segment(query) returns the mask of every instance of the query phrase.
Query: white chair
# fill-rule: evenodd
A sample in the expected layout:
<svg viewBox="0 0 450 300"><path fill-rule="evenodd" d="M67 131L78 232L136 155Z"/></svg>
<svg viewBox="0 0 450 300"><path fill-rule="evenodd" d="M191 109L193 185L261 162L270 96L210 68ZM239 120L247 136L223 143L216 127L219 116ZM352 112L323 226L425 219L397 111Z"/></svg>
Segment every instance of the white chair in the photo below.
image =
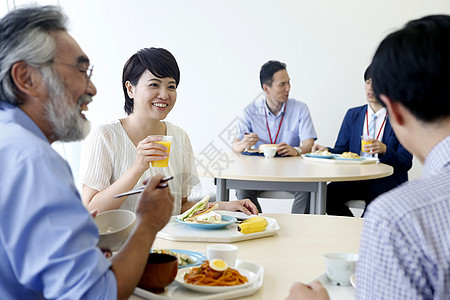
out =
<svg viewBox="0 0 450 300"><path fill-rule="evenodd" d="M364 200L349 200L351 201L347 201L345 204L351 211L355 217L361 217L363 213L366 206L366 204Z"/></svg>
<svg viewBox="0 0 450 300"><path fill-rule="evenodd" d="M365 209L366 204L364 200L351 200L347 202L346 201L345 205L350 208Z"/></svg>
<svg viewBox="0 0 450 300"><path fill-rule="evenodd" d="M191 191L191 193L188 198L189 201L199 201L205 197L207 195L211 196L210 197L210 202L216 201L216 188L213 181L215 181L211 178L203 177L199 177L200 181L200 183L193 187Z"/></svg>
<svg viewBox="0 0 450 300"><path fill-rule="evenodd" d="M262 208L264 213L291 213L292 204L294 200L294 194L284 191L262 191L258 196L258 200Z"/></svg>

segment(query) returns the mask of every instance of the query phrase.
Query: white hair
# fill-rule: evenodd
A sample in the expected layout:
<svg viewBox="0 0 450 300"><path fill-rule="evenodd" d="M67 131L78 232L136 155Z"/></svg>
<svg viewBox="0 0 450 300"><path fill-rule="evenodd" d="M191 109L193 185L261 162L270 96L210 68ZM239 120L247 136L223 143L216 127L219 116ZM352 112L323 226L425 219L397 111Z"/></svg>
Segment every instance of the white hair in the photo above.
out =
<svg viewBox="0 0 450 300"><path fill-rule="evenodd" d="M11 78L10 72L12 67L16 62L23 61L32 66L38 69L51 63L56 54L56 47L52 32L62 30L66 31L66 18L56 6L43 6L39 7L31 7L18 9L9 13L0 20L0 101L6 101L14 105L18 105L22 104L21 95Z"/></svg>

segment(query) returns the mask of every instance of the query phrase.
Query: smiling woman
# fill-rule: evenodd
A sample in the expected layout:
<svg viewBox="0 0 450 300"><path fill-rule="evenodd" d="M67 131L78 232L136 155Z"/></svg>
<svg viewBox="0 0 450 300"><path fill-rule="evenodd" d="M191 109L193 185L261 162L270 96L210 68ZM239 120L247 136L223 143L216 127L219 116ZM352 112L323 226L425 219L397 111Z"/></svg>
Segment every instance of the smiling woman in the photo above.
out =
<svg viewBox="0 0 450 300"><path fill-rule="evenodd" d="M122 208L135 211L138 204L139 195L115 199L112 196L142 185L144 180L158 173L175 178L169 183L170 189L175 198L174 214L180 214L193 186L199 182L191 144L188 136L184 130L164 120L175 105L177 97L177 88L180 78L180 73L176 60L169 51L161 48L145 48L132 55L123 68L122 84L125 101L124 109L128 116L109 124L104 125L95 130L88 138L82 149L80 176L82 187L83 202L89 210L98 209L102 211L113 209ZM161 135L174 136L170 146L170 155L166 152L167 148L159 142ZM170 156L168 167L160 168L150 166L150 162L164 159Z"/></svg>

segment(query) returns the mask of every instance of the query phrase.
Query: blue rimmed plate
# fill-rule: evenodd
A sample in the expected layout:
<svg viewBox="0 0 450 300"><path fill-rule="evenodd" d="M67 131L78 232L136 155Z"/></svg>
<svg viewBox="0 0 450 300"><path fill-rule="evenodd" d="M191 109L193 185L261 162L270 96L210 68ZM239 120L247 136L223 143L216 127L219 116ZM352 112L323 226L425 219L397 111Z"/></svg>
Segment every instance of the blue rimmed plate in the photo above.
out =
<svg viewBox="0 0 450 300"><path fill-rule="evenodd" d="M325 156L321 155L317 155L308 153L304 155L307 157L315 158L330 159L334 157L334 155L327 155Z"/></svg>
<svg viewBox="0 0 450 300"><path fill-rule="evenodd" d="M192 268L181 270L178 272L175 281L182 286L191 290L200 292L205 293L214 293L227 292L236 289L245 288L249 286L255 282L258 278L257 274L249 270L237 267L236 269L239 273L247 278L248 282L239 285L223 286L216 286L198 285L187 283L185 282L184 277L186 274L190 272ZM220 297L216 298L219 299Z"/></svg>
<svg viewBox="0 0 450 300"><path fill-rule="evenodd" d="M203 254L199 252L187 250L177 249L168 249L171 251L176 253L185 254L189 256L194 261L193 263L182 266L179 266L179 269L189 267L200 265L203 261L204 260L206 260L206 256Z"/></svg>
<svg viewBox="0 0 450 300"><path fill-rule="evenodd" d="M365 160L365 157L361 157L357 159L347 158L343 158L339 156L341 155L335 155L334 158L338 160L342 160L355 161L360 161Z"/></svg>
<svg viewBox="0 0 450 300"><path fill-rule="evenodd" d="M203 254L199 252L187 250L179 249L164 249L160 248L162 249L153 249L149 252L154 253L159 253L158 250L168 250L174 253L179 254L184 254L189 256L189 257L193 262L194 263L183 265L184 266L179 265L178 269L189 267L200 265L203 261L204 260L206 260L206 256ZM164 253L167 254L172 254L170 253Z"/></svg>
<svg viewBox="0 0 450 300"><path fill-rule="evenodd" d="M199 223L185 222L181 220L176 217L175 218L176 221L182 224L184 224L192 228L203 229L216 229L223 228L227 226L236 222L237 222L237 218L225 215L222 215L222 223Z"/></svg>

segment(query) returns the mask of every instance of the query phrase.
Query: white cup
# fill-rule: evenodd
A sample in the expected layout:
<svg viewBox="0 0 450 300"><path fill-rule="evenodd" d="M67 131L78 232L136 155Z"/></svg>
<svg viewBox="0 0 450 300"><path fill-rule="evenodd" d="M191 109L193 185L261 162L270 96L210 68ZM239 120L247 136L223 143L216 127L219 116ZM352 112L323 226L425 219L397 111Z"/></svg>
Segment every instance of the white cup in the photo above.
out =
<svg viewBox="0 0 450 300"><path fill-rule="evenodd" d="M238 248L237 246L230 244L211 244L207 246L207 253L206 253L208 260L217 259L221 259L225 261L229 267L230 267L234 268L235 266L237 256Z"/></svg>
<svg viewBox="0 0 450 300"><path fill-rule="evenodd" d="M331 281L334 285L347 286L351 286L350 278L355 272L356 268L356 264L359 258L358 254L352 253L328 253L323 255L326 266L327 271L327 275Z"/></svg>
<svg viewBox="0 0 450 300"><path fill-rule="evenodd" d="M264 147L263 150L264 156L267 158L272 158L274 157L276 153L277 147Z"/></svg>

